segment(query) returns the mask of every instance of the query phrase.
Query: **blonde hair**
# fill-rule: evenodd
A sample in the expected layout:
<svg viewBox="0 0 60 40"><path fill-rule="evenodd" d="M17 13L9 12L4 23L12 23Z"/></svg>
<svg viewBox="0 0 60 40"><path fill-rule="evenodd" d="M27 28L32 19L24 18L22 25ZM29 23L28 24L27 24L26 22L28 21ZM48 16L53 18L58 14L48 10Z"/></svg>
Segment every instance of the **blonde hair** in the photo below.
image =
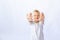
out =
<svg viewBox="0 0 60 40"><path fill-rule="evenodd" d="M36 12L40 13L39 10L35 10L32 12Z"/></svg>

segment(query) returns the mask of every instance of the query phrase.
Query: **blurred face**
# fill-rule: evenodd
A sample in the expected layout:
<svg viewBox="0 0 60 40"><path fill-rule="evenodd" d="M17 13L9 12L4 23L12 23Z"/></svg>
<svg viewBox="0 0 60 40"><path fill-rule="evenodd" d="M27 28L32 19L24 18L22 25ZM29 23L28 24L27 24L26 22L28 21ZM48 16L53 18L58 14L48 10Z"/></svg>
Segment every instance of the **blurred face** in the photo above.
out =
<svg viewBox="0 0 60 40"><path fill-rule="evenodd" d="M34 15L34 19L39 19L39 13L35 12L34 13L33 17Z"/></svg>
<svg viewBox="0 0 60 40"><path fill-rule="evenodd" d="M33 18L34 22L39 22L39 20L40 14L38 12L34 12L33 14Z"/></svg>

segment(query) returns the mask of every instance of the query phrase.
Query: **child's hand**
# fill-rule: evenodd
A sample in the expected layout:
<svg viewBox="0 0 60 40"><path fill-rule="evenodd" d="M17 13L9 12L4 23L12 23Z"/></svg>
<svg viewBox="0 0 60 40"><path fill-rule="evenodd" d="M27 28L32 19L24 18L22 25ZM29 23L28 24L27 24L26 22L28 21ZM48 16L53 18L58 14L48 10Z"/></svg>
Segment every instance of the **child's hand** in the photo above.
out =
<svg viewBox="0 0 60 40"><path fill-rule="evenodd" d="M27 15L27 20L30 22L34 21L32 19L32 13L28 14Z"/></svg>
<svg viewBox="0 0 60 40"><path fill-rule="evenodd" d="M45 17L43 13L40 14L40 19L39 20L43 23L44 23L44 19Z"/></svg>

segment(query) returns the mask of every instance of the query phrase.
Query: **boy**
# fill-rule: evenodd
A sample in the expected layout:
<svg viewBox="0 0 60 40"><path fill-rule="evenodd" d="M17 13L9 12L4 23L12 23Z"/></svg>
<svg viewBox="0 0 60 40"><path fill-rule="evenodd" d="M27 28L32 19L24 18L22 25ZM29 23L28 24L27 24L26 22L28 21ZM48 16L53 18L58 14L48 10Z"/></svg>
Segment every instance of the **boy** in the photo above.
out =
<svg viewBox="0 0 60 40"><path fill-rule="evenodd" d="M44 18L44 14L39 12L38 10L34 10L32 15L32 13L31 13L27 15L27 18L29 22L30 23L34 24L34 28L33 26L32 29L33 33L32 31L33 35L32 34L33 39L31 40L44 40L43 32L43 28Z"/></svg>

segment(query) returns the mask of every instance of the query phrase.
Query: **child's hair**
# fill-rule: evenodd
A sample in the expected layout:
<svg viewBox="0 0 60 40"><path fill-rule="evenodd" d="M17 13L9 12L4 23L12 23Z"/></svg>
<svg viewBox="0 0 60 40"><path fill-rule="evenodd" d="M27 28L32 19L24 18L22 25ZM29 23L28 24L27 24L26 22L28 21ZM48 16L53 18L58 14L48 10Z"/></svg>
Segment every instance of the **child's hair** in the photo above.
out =
<svg viewBox="0 0 60 40"><path fill-rule="evenodd" d="M34 12L36 12L40 13L39 10L34 10Z"/></svg>

